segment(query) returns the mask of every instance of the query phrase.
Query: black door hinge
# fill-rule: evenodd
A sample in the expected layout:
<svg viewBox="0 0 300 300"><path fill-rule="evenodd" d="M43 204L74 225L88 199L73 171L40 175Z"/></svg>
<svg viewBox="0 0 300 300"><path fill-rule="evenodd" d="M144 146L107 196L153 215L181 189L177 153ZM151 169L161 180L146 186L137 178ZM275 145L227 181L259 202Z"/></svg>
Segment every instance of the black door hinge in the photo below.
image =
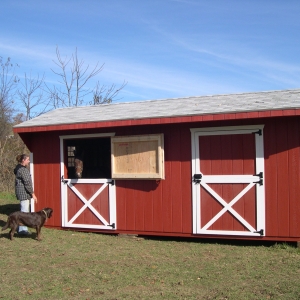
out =
<svg viewBox="0 0 300 300"><path fill-rule="evenodd" d="M253 176L258 176L260 178L259 181L253 183L258 183L259 185L263 185L263 172L258 173L260 174L256 174Z"/></svg>
<svg viewBox="0 0 300 300"><path fill-rule="evenodd" d="M264 234L264 230L262 229L258 231L254 231L254 233L259 233L262 237Z"/></svg>
<svg viewBox="0 0 300 300"><path fill-rule="evenodd" d="M67 184L68 182L68 180L64 179L64 176L62 174L61 178L61 182L64 182L62 183Z"/></svg>
<svg viewBox="0 0 300 300"><path fill-rule="evenodd" d="M258 134L260 137L262 134L262 130L260 129L257 131L252 133L254 134Z"/></svg>
<svg viewBox="0 0 300 300"><path fill-rule="evenodd" d="M202 174L194 174L193 178L193 182L196 184L199 184L200 183L202 178Z"/></svg>

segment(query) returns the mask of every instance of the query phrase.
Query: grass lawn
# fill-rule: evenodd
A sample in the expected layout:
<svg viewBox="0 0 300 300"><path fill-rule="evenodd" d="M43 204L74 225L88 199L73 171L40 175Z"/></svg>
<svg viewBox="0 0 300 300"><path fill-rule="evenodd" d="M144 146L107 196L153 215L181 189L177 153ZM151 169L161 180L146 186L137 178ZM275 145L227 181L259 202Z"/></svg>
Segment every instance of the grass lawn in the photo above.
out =
<svg viewBox="0 0 300 300"><path fill-rule="evenodd" d="M125 238L109 235L58 230L42 228L42 242L35 240L35 233L30 237L19 237L16 233L14 242L8 239L8 229L0 235L1 256L0 261L0 299L194 299L300 299L300 250L293 245L252 243L252 245L230 241L211 241L172 239ZM19 209L19 202L12 197L0 194L0 227L4 225L9 213Z"/></svg>

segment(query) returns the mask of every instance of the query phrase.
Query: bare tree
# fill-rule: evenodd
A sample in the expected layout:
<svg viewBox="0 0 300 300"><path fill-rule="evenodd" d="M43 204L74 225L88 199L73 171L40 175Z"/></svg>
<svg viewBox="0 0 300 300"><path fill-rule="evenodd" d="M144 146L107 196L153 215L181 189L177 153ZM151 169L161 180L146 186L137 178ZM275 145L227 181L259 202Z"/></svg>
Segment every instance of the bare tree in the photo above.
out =
<svg viewBox="0 0 300 300"><path fill-rule="evenodd" d="M57 46L56 51L57 61L55 61L58 71L52 70L59 78L59 83L50 87L45 84L45 77L39 75L35 78L25 73L24 79L20 81L15 72L15 68L19 66L12 64L11 59L4 60L0 56L0 191L8 191L12 192L14 188L13 171L16 155L28 151L25 145L17 134L13 134L12 126L41 114L53 108L86 105L90 104L95 105L112 102L117 97L119 93L125 86L125 81L118 89L114 83L110 86L101 85L99 80L94 88L89 88L88 84L90 80L98 75L102 70L104 65L97 64L92 68L83 61L78 59L77 48L69 59L61 56ZM15 108L17 102L21 104L16 110ZM15 115L18 111L19 115Z"/></svg>
<svg viewBox="0 0 300 300"><path fill-rule="evenodd" d="M93 91L93 101L89 102L89 104L94 105L102 104L107 103L111 103L114 99L114 98L118 96L119 92L125 87L127 83L124 81L122 85L118 88L116 88L115 84L113 84L110 86L101 85L99 81L98 81L94 90Z"/></svg>
<svg viewBox="0 0 300 300"><path fill-rule="evenodd" d="M0 191L10 192L14 192L14 175L13 170L16 164L16 156L22 153L29 153L27 148L21 139L18 134L13 134L11 129L11 134L7 135L3 140L2 138L2 143L0 149L0 158L1 156L0 163ZM19 114L12 118L12 122L10 124L10 129L14 125L18 124L26 120L24 114Z"/></svg>
<svg viewBox="0 0 300 300"><path fill-rule="evenodd" d="M62 107L79 106L85 104L95 104L110 103L114 97L115 97L125 85L124 83L119 89L113 85L108 88L103 85L102 87L99 82L98 82L94 90L88 87L87 83L101 72L105 64L99 65L99 62L92 68L82 60L78 59L77 48L70 58L66 57L63 58L60 53L58 46L56 52L57 61L54 62L58 68L58 71L52 69L53 73L59 77L59 86L46 86L48 91L54 108ZM86 101L88 94L93 94L93 101Z"/></svg>
<svg viewBox="0 0 300 300"><path fill-rule="evenodd" d="M44 75L40 77L38 74L37 78L32 78L31 73L28 77L25 72L24 80L20 82L21 86L22 87L18 89L17 93L20 101L23 105L25 109L25 119L28 120L41 114L47 111L49 107L50 100L45 98L43 93L44 79Z"/></svg>
<svg viewBox="0 0 300 300"><path fill-rule="evenodd" d="M13 65L9 57L6 61L0 56L0 144L6 136L10 134L11 127L9 125L13 112L14 99L16 91L17 86L19 81L18 77L15 74L15 69L17 65ZM0 146L1 148L1 143Z"/></svg>
<svg viewBox="0 0 300 300"><path fill-rule="evenodd" d="M14 188L14 179L13 168L16 162L15 159L16 155L21 153L25 148L25 146L18 135L14 135L12 129L13 125L22 120L24 120L22 116L18 114L17 119L12 116L15 112L14 107L17 88L19 81L18 77L15 74L15 69L19 65L14 65L8 57L6 61L0 56L0 191L8 191L12 192Z"/></svg>

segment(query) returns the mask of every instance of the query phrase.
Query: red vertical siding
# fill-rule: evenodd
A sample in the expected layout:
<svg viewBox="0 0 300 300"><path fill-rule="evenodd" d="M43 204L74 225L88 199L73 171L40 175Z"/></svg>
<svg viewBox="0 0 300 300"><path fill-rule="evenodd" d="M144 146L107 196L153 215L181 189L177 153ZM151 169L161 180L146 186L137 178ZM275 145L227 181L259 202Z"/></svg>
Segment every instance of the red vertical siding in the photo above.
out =
<svg viewBox="0 0 300 300"><path fill-rule="evenodd" d="M136 207L138 201L142 201L142 199L139 199L137 193L138 195L138 191L137 189L140 182L129 182L131 181L122 182L121 180L117 182L117 192L116 190L117 198L117 208L118 206L118 199L121 198L123 199L124 203L125 219L123 220L118 217L119 208L117 211L117 215L118 225L121 230L127 230L132 231L136 230L136 221L137 213L142 213L137 211ZM125 183L125 189L122 190L126 193L124 194L120 193L118 188L119 184L122 185Z"/></svg>
<svg viewBox="0 0 300 300"><path fill-rule="evenodd" d="M126 186L125 181L119 181L114 184L116 184L117 194L116 205L117 223L117 227L122 230L125 230L126 228L126 201L124 195L126 195Z"/></svg>
<svg viewBox="0 0 300 300"><path fill-rule="evenodd" d="M299 198L300 189L299 182L300 165L299 158L300 160L299 121L299 117L293 117L289 118L280 118L269 120L266 124L264 131L265 159L265 174L266 196L266 212L267 226L266 231L268 236L279 237L291 237L300 235L300 228L299 219L300 215Z"/></svg>
<svg viewBox="0 0 300 300"><path fill-rule="evenodd" d="M255 150L254 135L246 134L248 135L233 135L211 136L203 136L199 138L200 158L200 170L205 175L243 175L247 174L252 175L255 173ZM235 210L243 217L254 227L256 226L255 205L255 190L253 188L244 195L238 202L233 205L233 209ZM201 225L203 226L224 207L203 188L201 188ZM246 186L245 184L207 184L227 203L231 202ZM236 230L241 231L245 230L244 226L233 217L229 212L225 212L209 229L220 230Z"/></svg>
<svg viewBox="0 0 300 300"><path fill-rule="evenodd" d="M278 185L277 178L278 174L276 150L276 140L277 136L274 122L273 124L267 123L264 128L264 144L265 166L264 182L265 186L266 210L266 234L269 236L278 236L278 224L279 220L278 211L278 200L277 193Z"/></svg>
<svg viewBox="0 0 300 300"><path fill-rule="evenodd" d="M47 221L47 226L61 226L61 204L60 197L61 199L60 190L60 159L59 140L56 134L52 133L46 135L44 134L35 134L33 138L32 148L34 164L34 186L38 201L36 205L36 211L43 209L45 207L50 207L54 210L52 218Z"/></svg>
<svg viewBox="0 0 300 300"><path fill-rule="evenodd" d="M181 223L183 233L190 233L192 230L192 184L191 186L192 181L191 166L191 147L187 147L187 145L191 145L191 137L189 127L183 128L182 126L180 133L181 138L180 141L180 151L181 173L181 179L180 183L181 187L181 203L182 225Z"/></svg>
<svg viewBox="0 0 300 300"><path fill-rule="evenodd" d="M171 142L170 130L166 131L164 135L165 163L165 179L162 183L163 187L162 194L162 206L164 218L163 221L163 232L171 232L172 230L172 210L171 201L174 201L171 198L173 184L170 184L172 179L172 163L171 158L172 154L171 154L173 146Z"/></svg>
<svg viewBox="0 0 300 300"><path fill-rule="evenodd" d="M179 128L175 133L171 126L163 130L159 129L154 130L149 127L142 130L131 132L131 134L144 134L164 132L165 158L165 179L157 181L149 180L117 180L117 207L118 229L122 230L137 231L162 232L166 233L175 232L179 233L186 232L191 232L192 224L191 215L192 211L191 188L191 151L190 146L185 146L191 144L189 126L183 130Z"/></svg>
<svg viewBox="0 0 300 300"><path fill-rule="evenodd" d="M232 149L233 147L232 142L233 136L229 135L224 135L222 136L221 137L221 144L218 145L218 148L221 149L221 154L220 161L222 168L222 174L224 175L229 174L233 174L232 171ZM234 224L234 218L227 211L220 219L221 222L222 220L221 228L219 229L232 230L233 230ZM228 204L233 197L232 190L232 184L222 184L222 192L221 196Z"/></svg>
<svg viewBox="0 0 300 300"><path fill-rule="evenodd" d="M144 231L149 231L153 230L154 211L153 208L153 201L152 192L149 192L149 197L141 204L143 204L142 211L143 213L140 214L140 222L142 223L143 227L142 227ZM146 190L151 190L151 185L155 182L152 182L152 184L147 180L145 181L143 181L143 189Z"/></svg>
<svg viewBox="0 0 300 300"><path fill-rule="evenodd" d="M181 140L180 131L175 133L171 131L172 132L168 132L170 145L172 145L172 150L170 151L168 164L171 170L170 177L168 180L169 185L171 185L170 193L167 197L168 205L170 206L171 214L171 221L170 225L173 232L182 232L182 204L181 206L182 200L182 182L181 184L182 179L180 150ZM178 150L174 152L174 148Z"/></svg>
<svg viewBox="0 0 300 300"><path fill-rule="evenodd" d="M219 164L214 164L217 168L212 169L212 164L209 158L210 155L215 155L215 147L211 145L219 141L220 137L218 136L206 137L208 136L204 136L199 138L199 145L201 161L200 164L200 172L204 174L220 174ZM201 215L201 220L202 226L209 222L218 211L221 210L221 205L214 201L211 201L211 197L207 191L201 188L201 211L206 213ZM218 194L221 190L216 187L212 187Z"/></svg>
<svg viewBox="0 0 300 300"><path fill-rule="evenodd" d="M287 137L287 123L279 119L276 123L276 139L277 173L277 196L278 200L277 204L278 216L279 221L278 225L278 236L289 236L289 205L290 203L288 169L289 170L288 160Z"/></svg>
<svg viewBox="0 0 300 300"><path fill-rule="evenodd" d="M254 134L250 136L248 135L242 135L242 146L241 144L243 156L238 157L243 157L242 162L243 165L242 168L244 174L256 174L254 162L252 158L255 157L255 136ZM256 198L255 191L254 187L244 195L242 203L243 205L243 214L248 222L256 229L256 223L255 202Z"/></svg>
<svg viewBox="0 0 300 300"><path fill-rule="evenodd" d="M288 177L289 195L289 199L290 203L289 206L289 210L290 236L295 237L300 235L300 199L299 195L300 175L300 161L299 163L300 155L300 125L299 118L293 118L289 120L287 126L287 146L289 154L288 161L289 170L288 171Z"/></svg>

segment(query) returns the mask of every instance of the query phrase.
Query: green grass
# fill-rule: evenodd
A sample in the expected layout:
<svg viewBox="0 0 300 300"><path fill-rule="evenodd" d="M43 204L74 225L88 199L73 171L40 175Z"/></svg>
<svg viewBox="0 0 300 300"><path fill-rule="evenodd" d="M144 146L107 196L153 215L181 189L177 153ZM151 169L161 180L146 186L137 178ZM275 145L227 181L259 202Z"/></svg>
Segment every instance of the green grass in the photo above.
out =
<svg viewBox="0 0 300 300"><path fill-rule="evenodd" d="M193 299L300 299L300 250L288 244L257 244L248 245L244 243L232 242L191 240L128 238L109 235L57 230L42 228L43 241L39 242L35 240L35 233L30 237L15 237L14 241L8 240L8 229L0 237L1 256L0 261L0 299ZM0 201L0 225L3 226L8 212L18 207L18 201L8 198Z"/></svg>
<svg viewBox="0 0 300 300"><path fill-rule="evenodd" d="M14 194L7 192L0 192L0 199L4 199L2 200L0 200L3 204L5 201L5 204L9 203L11 200L11 202L15 202L16 200L16 196Z"/></svg>

